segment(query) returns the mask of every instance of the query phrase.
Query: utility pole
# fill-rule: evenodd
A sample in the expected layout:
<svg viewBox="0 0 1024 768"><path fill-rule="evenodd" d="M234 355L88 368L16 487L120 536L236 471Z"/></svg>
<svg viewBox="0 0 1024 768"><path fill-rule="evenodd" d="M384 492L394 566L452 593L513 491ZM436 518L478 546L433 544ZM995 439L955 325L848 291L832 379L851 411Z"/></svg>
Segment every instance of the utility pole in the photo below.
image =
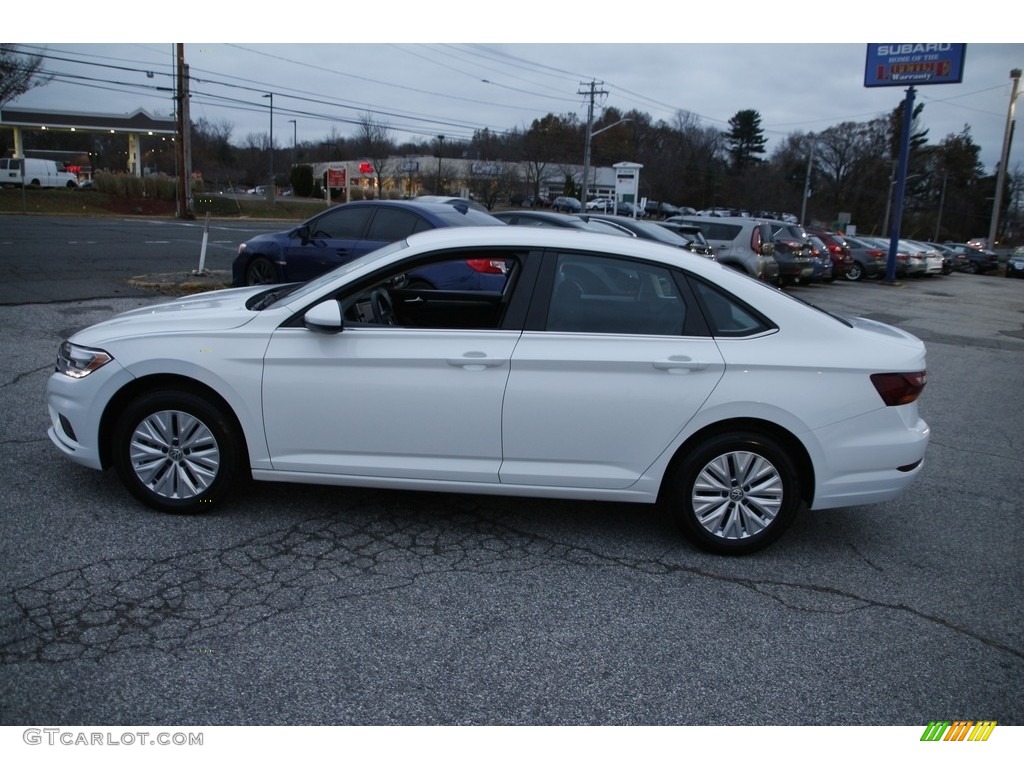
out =
<svg viewBox="0 0 1024 768"><path fill-rule="evenodd" d="M441 164L443 152L443 142L445 139L445 135L437 135L438 143L438 156L437 179L435 190L435 194L440 195L441 193Z"/></svg>
<svg viewBox="0 0 1024 768"><path fill-rule="evenodd" d="M190 163L190 130L187 85L188 81L187 66L184 60L184 44L179 43L176 47L176 111L177 115L176 134L176 162L178 170L177 208L177 217L190 219L195 217L191 209L190 178L191 174Z"/></svg>
<svg viewBox="0 0 1024 768"><path fill-rule="evenodd" d="M938 211L933 242L939 242L941 227L941 221L943 212L948 176L948 170L944 170Z"/></svg>
<svg viewBox="0 0 1024 768"><path fill-rule="evenodd" d="M807 169L806 170L800 221L801 226L806 226L806 219L807 203L811 193L811 179L813 167L814 151L816 145L812 144L808 159Z"/></svg>
<svg viewBox="0 0 1024 768"><path fill-rule="evenodd" d="M595 97L599 95L607 95L608 91L596 90L597 86L604 84L592 81L588 84L582 82L580 86L585 86L588 90L578 91L578 95L589 96L588 111L586 126L584 158L582 181L582 190L579 196L582 211L586 210L587 197L589 184L589 178L591 154L592 126Z"/></svg>
<svg viewBox="0 0 1024 768"><path fill-rule="evenodd" d="M267 200L271 202L275 201L276 189L273 158L274 152L273 125L273 91L262 96L269 99L269 113L270 117L269 140L269 183L265 191Z"/></svg>
<svg viewBox="0 0 1024 768"><path fill-rule="evenodd" d="M1006 172L1009 156L1010 145L1014 127L1014 119L1015 105L1018 94L1019 82L1022 73L1020 69L1013 69L1010 73L1013 83L1005 131L1001 157L997 175L996 187L988 237L987 249L992 250L995 246L999 217L1006 177Z"/></svg>

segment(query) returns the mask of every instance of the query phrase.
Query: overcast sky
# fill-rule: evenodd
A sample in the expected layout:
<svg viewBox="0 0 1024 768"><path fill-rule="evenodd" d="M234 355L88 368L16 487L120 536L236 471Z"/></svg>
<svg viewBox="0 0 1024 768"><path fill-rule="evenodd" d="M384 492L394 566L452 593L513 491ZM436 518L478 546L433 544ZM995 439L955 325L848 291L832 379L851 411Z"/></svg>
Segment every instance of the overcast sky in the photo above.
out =
<svg viewBox="0 0 1024 768"><path fill-rule="evenodd" d="M22 51L46 54L45 69L57 75L52 83L33 90L8 106L123 114L141 107L154 114L170 115L174 39L195 40L203 29L228 29L229 43L186 42L185 55L193 79L192 118L232 125L231 141L241 145L249 133L267 133L270 123L268 93L273 92L275 146L289 147L295 134L299 142L323 139L334 127L341 136L351 135L363 114L389 126L396 141L444 136L466 140L482 127L497 132L526 127L547 113L586 115L587 98L580 94L596 82L597 108L637 109L669 122L680 109L694 114L707 126L725 130L730 117L743 108L759 111L770 151L776 141L795 131L819 131L844 121L867 121L896 107L905 94L904 87L864 88L867 41L943 41L954 37L953 32L908 26L888 37L823 19L813 25L794 18L772 27L760 25L739 2L702 20L681 4L637 4L638 13L597 13L551 12L521 1L513 4L435 6L443 21L425 27L395 6L384 6L403 22L343 3L301 5L301 20L286 20L280 3L273 18L200 22L201 12L181 28L147 17L146 6L138 6L137 30L120 29L111 43L19 41ZM987 170L992 171L1001 152L1012 85L1010 69L1024 67L1024 43L968 42L963 83L918 87L917 100L925 105L921 118L932 144L968 126ZM763 30L764 40L841 38L863 42L749 43L751 27ZM693 38L693 26L718 30L722 43L668 42ZM1010 157L1010 169L1024 167L1024 139L1018 138ZM490 6L495 16L470 23L461 18L443 26L448 17L479 13ZM514 42L532 40L613 39L621 33L624 43ZM38 29L38 25L14 24L7 29ZM736 36L725 32L731 14ZM168 42L133 42L167 36ZM289 42L251 43L273 37ZM971 5L982 16L987 3ZM322 42L296 43L297 37Z"/></svg>

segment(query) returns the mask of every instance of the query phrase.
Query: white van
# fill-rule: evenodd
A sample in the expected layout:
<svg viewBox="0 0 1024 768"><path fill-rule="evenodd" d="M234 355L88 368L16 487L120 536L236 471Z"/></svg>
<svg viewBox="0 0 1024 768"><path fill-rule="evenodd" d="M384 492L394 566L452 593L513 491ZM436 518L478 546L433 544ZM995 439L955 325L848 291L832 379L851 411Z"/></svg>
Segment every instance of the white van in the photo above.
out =
<svg viewBox="0 0 1024 768"><path fill-rule="evenodd" d="M30 186L41 187L59 187L72 189L78 186L76 176L66 170L63 164L52 160L29 158L23 160L19 158L0 158L0 185L22 186L22 180ZM24 161L24 175L21 169Z"/></svg>

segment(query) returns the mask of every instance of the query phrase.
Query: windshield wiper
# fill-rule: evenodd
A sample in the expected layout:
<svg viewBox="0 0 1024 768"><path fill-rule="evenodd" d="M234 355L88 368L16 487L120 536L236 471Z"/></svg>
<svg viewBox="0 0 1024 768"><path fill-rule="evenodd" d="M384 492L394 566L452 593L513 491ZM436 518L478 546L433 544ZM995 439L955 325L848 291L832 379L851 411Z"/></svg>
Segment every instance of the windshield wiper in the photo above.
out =
<svg viewBox="0 0 1024 768"><path fill-rule="evenodd" d="M256 300L251 303L248 308L255 311L259 311L274 303L280 298L286 295L294 290L295 285L283 286L260 295Z"/></svg>

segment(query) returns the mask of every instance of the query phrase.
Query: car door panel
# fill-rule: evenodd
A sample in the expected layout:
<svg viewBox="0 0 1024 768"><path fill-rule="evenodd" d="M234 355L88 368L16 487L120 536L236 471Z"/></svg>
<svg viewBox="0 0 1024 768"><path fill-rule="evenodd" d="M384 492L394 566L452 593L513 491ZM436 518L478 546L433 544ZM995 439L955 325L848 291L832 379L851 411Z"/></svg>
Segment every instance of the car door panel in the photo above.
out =
<svg viewBox="0 0 1024 768"><path fill-rule="evenodd" d="M503 484L605 488L624 488L632 485L671 443L711 393L724 372L724 362L713 339L601 334L526 332L514 352L502 417L504 457L499 475Z"/></svg>
<svg viewBox="0 0 1024 768"><path fill-rule="evenodd" d="M274 469L349 475L496 483L501 456L501 406L512 352L521 334L517 331L439 330L380 327L349 327L337 334L314 333L303 328L281 328L272 337L265 359L263 395L264 423Z"/></svg>

